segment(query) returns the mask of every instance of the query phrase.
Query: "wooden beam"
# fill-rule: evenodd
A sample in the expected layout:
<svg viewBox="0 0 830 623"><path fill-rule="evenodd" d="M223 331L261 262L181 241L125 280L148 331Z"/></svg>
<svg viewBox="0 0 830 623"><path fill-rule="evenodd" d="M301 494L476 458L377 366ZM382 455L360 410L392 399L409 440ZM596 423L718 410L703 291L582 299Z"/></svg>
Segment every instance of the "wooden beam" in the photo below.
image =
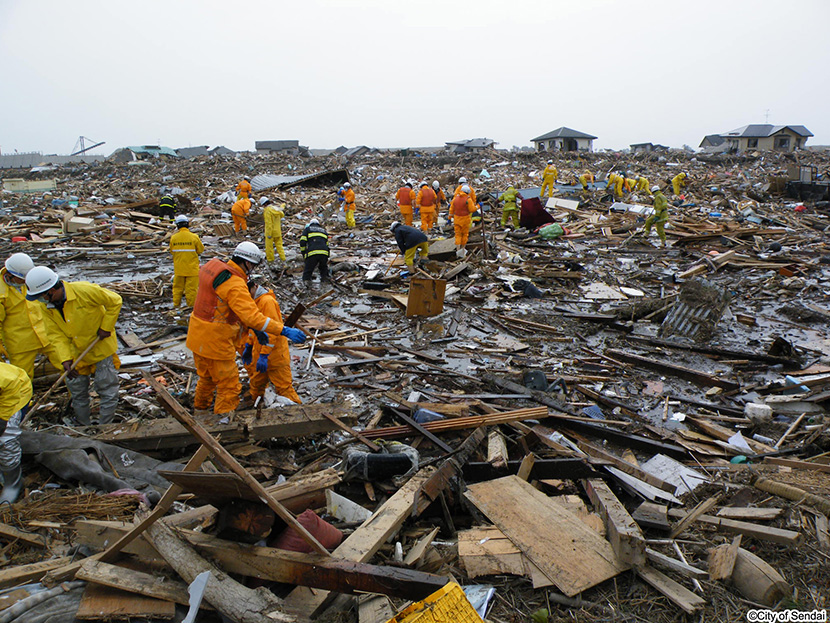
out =
<svg viewBox="0 0 830 623"><path fill-rule="evenodd" d="M70 563L72 557L62 557L55 559L33 563L15 566L0 570L0 588L6 588L24 584L34 581L40 581L49 571L63 567Z"/></svg>
<svg viewBox="0 0 830 623"><path fill-rule="evenodd" d="M779 457L765 457L763 462L802 470L815 471L830 473L830 464L826 464L814 463L807 461L796 460Z"/></svg>
<svg viewBox="0 0 830 623"><path fill-rule="evenodd" d="M237 462L235 458L191 417L167 391L163 386L159 383L146 371L142 371L142 376L155 391L160 404L188 430L196 439L209 449L211 453L218 462L244 480L248 486L258 494L260 500L264 503L300 535L303 540L316 552L325 556L329 555L328 551L297 520L287 509L269 494L261 484L243 467Z"/></svg>
<svg viewBox="0 0 830 623"><path fill-rule="evenodd" d="M86 559L77 573L76 578L105 586L185 605L189 605L189 599L188 586L182 582L175 580L113 565L90 559ZM205 603L202 607L213 609Z"/></svg>
<svg viewBox="0 0 830 623"><path fill-rule="evenodd" d="M720 387L727 391L739 389L740 385L717 376L711 375L689 368L657 360L652 357L646 357L614 349L608 349L604 351L609 355L628 363L632 363L640 368L645 368L685 379L700 385Z"/></svg>
<svg viewBox="0 0 830 623"><path fill-rule="evenodd" d="M0 540L7 541L18 541L34 547L45 548L47 545L45 536L35 533L25 532L7 524L0 524Z"/></svg>
<svg viewBox="0 0 830 623"><path fill-rule="evenodd" d="M492 429L488 436L487 462L494 466L497 470L506 467L508 459L508 453L505 439L501 432L497 429Z"/></svg>
<svg viewBox="0 0 830 623"><path fill-rule="evenodd" d="M688 614L692 614L705 606L706 602L703 598L690 591L680 584L651 567L636 568L636 573L640 578L653 587Z"/></svg>
<svg viewBox="0 0 830 623"><path fill-rule="evenodd" d="M721 499L719 494L702 501L697 505L687 514L675 524L670 533L669 538L675 539L689 526L699 517L714 507Z"/></svg>
<svg viewBox="0 0 830 623"><path fill-rule="evenodd" d="M706 580L710 576L707 572L687 564L681 561L656 551L647 547L645 553L649 561L660 566L664 567L688 577L700 580Z"/></svg>
<svg viewBox="0 0 830 623"><path fill-rule="evenodd" d="M764 526L757 524L712 516L703 514L697 517L697 521L710 525L721 531L753 537L760 540L789 545L798 544L802 539L801 533L788 530ZM682 509L669 509L668 513L670 517L681 519L687 515Z"/></svg>
<svg viewBox="0 0 830 623"><path fill-rule="evenodd" d="M633 566L640 566L646 564L646 545L644 537L639 527L622 504L603 480L599 479L587 479L582 482L584 488L596 510L602 518L606 529L606 537L620 560Z"/></svg>

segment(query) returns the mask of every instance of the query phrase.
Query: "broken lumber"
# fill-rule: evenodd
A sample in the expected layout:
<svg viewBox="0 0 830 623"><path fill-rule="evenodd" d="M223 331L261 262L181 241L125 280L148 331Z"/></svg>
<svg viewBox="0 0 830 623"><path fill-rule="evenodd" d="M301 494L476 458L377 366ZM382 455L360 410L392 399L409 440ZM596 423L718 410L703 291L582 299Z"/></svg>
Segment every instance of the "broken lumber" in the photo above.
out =
<svg viewBox="0 0 830 623"><path fill-rule="evenodd" d="M793 486L771 480L761 477L756 477L752 482L753 486L763 491L800 503L805 503L815 508L830 518L830 499L815 495Z"/></svg>
<svg viewBox="0 0 830 623"><path fill-rule="evenodd" d="M620 560L632 566L644 565L646 561L646 545L644 537L639 527L622 504L603 480L599 479L589 479L583 481L583 486L596 510L602 518L606 529L606 537Z"/></svg>
<svg viewBox="0 0 830 623"><path fill-rule="evenodd" d="M801 533L788 530L770 527L752 523L722 518L703 514L697 517L697 521L710 525L722 531L749 536L762 540L781 544L794 545L800 542L802 537ZM674 518L681 519L687 515L682 509L669 509L668 514Z"/></svg>
<svg viewBox="0 0 830 623"><path fill-rule="evenodd" d="M187 606L189 602L188 586L184 583L130 569L109 564L91 559L86 559L75 576L79 579L137 594L178 603Z"/></svg>
<svg viewBox="0 0 830 623"><path fill-rule="evenodd" d="M675 524L669 535L669 539L675 539L700 516L712 509L720 500L720 494L709 498L701 502L697 505L687 514Z"/></svg>
<svg viewBox="0 0 830 623"><path fill-rule="evenodd" d="M701 580L706 580L710 576L707 572L692 566L680 560L668 556L650 548L646 548L645 554L650 562L666 568L691 578Z"/></svg>
<svg viewBox="0 0 830 623"><path fill-rule="evenodd" d="M719 580L731 577L737 557L739 547L742 539L742 535L738 535L731 543L726 543L713 548L709 549L708 564L708 569L709 575L712 580Z"/></svg>
<svg viewBox="0 0 830 623"><path fill-rule="evenodd" d="M792 588L776 570L758 556L742 548L738 548L737 555L731 577L732 584L745 598L754 602L763 604L770 607L792 594Z"/></svg>
<svg viewBox="0 0 830 623"><path fill-rule="evenodd" d="M652 357L645 357L614 349L607 349L605 353L625 362L634 364L640 367L679 377L701 385L719 387L727 391L739 389L740 385L717 376L711 375L689 368L657 360Z"/></svg>
<svg viewBox="0 0 830 623"><path fill-rule="evenodd" d="M692 614L703 607L707 603L704 599L687 589L683 586L655 569L646 566L646 567L636 569L637 576L653 587L688 614Z"/></svg>

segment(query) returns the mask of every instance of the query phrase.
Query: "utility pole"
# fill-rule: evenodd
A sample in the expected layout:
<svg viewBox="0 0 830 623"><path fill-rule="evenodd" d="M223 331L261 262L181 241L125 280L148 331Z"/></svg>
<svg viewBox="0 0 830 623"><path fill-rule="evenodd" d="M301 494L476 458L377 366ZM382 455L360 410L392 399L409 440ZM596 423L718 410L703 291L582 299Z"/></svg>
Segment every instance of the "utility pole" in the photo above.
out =
<svg viewBox="0 0 830 623"><path fill-rule="evenodd" d="M765 113L765 123L769 124L768 123L770 110L768 108Z"/></svg>

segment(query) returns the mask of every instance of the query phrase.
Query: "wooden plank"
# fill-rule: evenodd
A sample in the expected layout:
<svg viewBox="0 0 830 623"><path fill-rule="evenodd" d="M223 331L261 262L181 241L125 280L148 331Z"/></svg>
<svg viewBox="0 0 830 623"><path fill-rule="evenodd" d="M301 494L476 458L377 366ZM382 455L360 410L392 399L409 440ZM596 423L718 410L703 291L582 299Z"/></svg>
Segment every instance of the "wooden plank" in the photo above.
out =
<svg viewBox="0 0 830 623"><path fill-rule="evenodd" d="M602 518L606 529L606 536L619 559L629 565L636 566L646 564L646 545L644 537L639 527L605 482L600 479L587 479L582 483L592 503Z"/></svg>
<svg viewBox="0 0 830 623"><path fill-rule="evenodd" d="M700 385L719 387L727 391L739 389L740 384L726 380L718 376L711 375L689 368L657 360L652 357L646 357L615 349L606 349L605 354L625 362L633 364L640 368L653 370L688 380Z"/></svg>
<svg viewBox="0 0 830 623"><path fill-rule="evenodd" d="M47 540L45 536L35 533L25 532L9 525L0 523L0 540L8 542L12 541L16 541L24 543L28 545L40 548L45 548Z"/></svg>
<svg viewBox="0 0 830 623"><path fill-rule="evenodd" d="M75 617L81 620L108 620L159 619L172 619L175 615L175 604L170 601L164 601L95 584L88 584L83 595Z"/></svg>
<svg viewBox="0 0 830 623"><path fill-rule="evenodd" d="M154 352L149 348L147 348L145 343L131 330L126 331L117 331L118 336L126 346L135 351L138 356L151 356Z"/></svg>
<svg viewBox="0 0 830 623"><path fill-rule="evenodd" d="M779 508L732 507L724 507L717 512L716 516L721 517L740 520L759 521L772 520L777 518L783 513L783 509Z"/></svg>
<svg viewBox="0 0 830 623"><path fill-rule="evenodd" d="M419 539L410 549L407 553L403 561L405 565L411 566L415 566L419 563L435 538L441 528L437 527Z"/></svg>
<svg viewBox="0 0 830 623"><path fill-rule="evenodd" d="M830 465L797 460L778 457L765 457L763 462L797 469L830 473Z"/></svg>
<svg viewBox="0 0 830 623"><path fill-rule="evenodd" d="M709 575L707 572L687 564L681 561L656 551L650 548L646 548L646 555L650 562L669 569L687 577L703 580L708 579Z"/></svg>
<svg viewBox="0 0 830 623"><path fill-rule="evenodd" d="M197 439L208 448L215 459L228 469L242 478L258 495L260 500L264 503L300 535L299 536L315 551L324 556L329 556L328 551L297 520L290 512L268 493L262 485L243 467L237 462L235 458L183 409L172 397L163 386L145 371L141 371L143 378L155 390L157 398L162 406L174 417Z"/></svg>
<svg viewBox="0 0 830 623"><path fill-rule="evenodd" d="M31 582L37 582L49 571L63 567L70 563L72 557L62 557L50 560L16 566L0 570L0 588L6 588Z"/></svg>
<svg viewBox="0 0 830 623"><path fill-rule="evenodd" d="M818 513L814 513L815 521L815 526L817 539L821 548L826 551L830 550L830 523L825 515Z"/></svg>
<svg viewBox="0 0 830 623"><path fill-rule="evenodd" d="M498 429L494 428L488 436L487 462L498 469L506 467L508 459L508 453L505 438Z"/></svg>
<svg viewBox="0 0 830 623"><path fill-rule="evenodd" d="M359 598L358 605L358 623L385 623L393 618L395 614L390 599L384 595L364 595Z"/></svg>
<svg viewBox="0 0 830 623"><path fill-rule="evenodd" d="M729 438L735 435L736 431L725 428L702 418L687 417L685 422L688 422L708 435L722 441L728 441ZM745 437L747 444L757 453L761 454L775 452L775 448L757 441L749 437Z"/></svg>
<svg viewBox="0 0 830 623"><path fill-rule="evenodd" d="M522 460L516 475L520 479L525 481L529 480L531 473L536 462L536 458L533 453L528 453Z"/></svg>
<svg viewBox="0 0 830 623"><path fill-rule="evenodd" d="M189 605L189 599L188 586L182 582L161 576L157 576L123 567L89 559L84 562L76 575L76 578L129 592L185 605ZM212 609L206 602L202 607Z"/></svg>
<svg viewBox="0 0 830 623"><path fill-rule="evenodd" d="M667 506L645 501L632 513L632 518L640 525L647 528L666 530L670 529L667 512L668 510Z"/></svg>
<svg viewBox="0 0 830 623"><path fill-rule="evenodd" d="M366 521L342 542L333 552L333 557L354 562L367 562L390 537L395 534L411 514L416 504L421 487L430 477L436 469L428 467L420 470L414 475ZM305 587L297 587L286 597L284 605L287 610L313 617L329 598L326 591L313 592Z"/></svg>
<svg viewBox="0 0 830 623"><path fill-rule="evenodd" d="M712 580L721 580L731 577L737 557L738 550L742 540L742 535L739 535L733 539L732 543L723 544L708 550L709 554L708 559L708 569L709 575Z"/></svg>
<svg viewBox="0 0 830 623"><path fill-rule="evenodd" d="M237 413L235 421L227 424L206 423L205 428L211 435L220 436L225 444L243 441L306 436L335 430L336 426L322 415L323 412L331 413L343 421L353 420L355 416L346 411L345 405L320 403L322 404L294 405L272 409L263 409L260 419L255 419L255 411L242 411ZM106 427L95 439L140 451L180 448L197 443L195 439L181 424L172 417L143 421L137 425L113 424Z"/></svg>
<svg viewBox="0 0 830 623"><path fill-rule="evenodd" d="M781 544L792 545L799 543L802 539L801 533L788 530L769 527L751 523L712 516L704 514L698 517L697 521L710 525L721 531L749 536L762 540ZM686 513L680 509L668 509L669 516L678 519L685 517Z"/></svg>
<svg viewBox="0 0 830 623"><path fill-rule="evenodd" d="M676 493L676 486L663 480L624 460L611 453L604 450L588 442L580 435L574 435L578 440L577 445L585 453L609 463L618 469L648 484L673 495Z"/></svg>
<svg viewBox="0 0 830 623"><path fill-rule="evenodd" d="M321 411L322 415L342 430L348 433L359 440L368 447L369 447L372 452L377 452L381 449L378 445L361 434L361 432L352 428L333 415L325 411Z"/></svg>
<svg viewBox="0 0 830 623"><path fill-rule="evenodd" d="M19 588L1 595L0 596L0 613L23 599L28 598L31 594L25 589Z"/></svg>
<svg viewBox="0 0 830 623"><path fill-rule="evenodd" d="M458 554L469 578L473 578L485 575L498 575L502 574L519 575L526 575L526 569L521 550L517 547L496 527L479 528L458 532Z"/></svg>
<svg viewBox="0 0 830 623"><path fill-rule="evenodd" d="M688 614L692 614L705 606L706 601L680 584L655 569L646 566L636 570L638 576L674 603Z"/></svg>
<svg viewBox="0 0 830 623"><path fill-rule="evenodd" d="M470 485L464 495L471 502L503 531L518 548L550 578L563 593L572 596L618 574L629 567L617 558L610 544L599 536L568 510L549 501L548 497L517 477L510 476L491 481Z"/></svg>
<svg viewBox="0 0 830 623"><path fill-rule="evenodd" d="M670 539L675 539L699 517L714 507L720 500L721 496L718 494L703 501L698 504L687 514L674 525L669 536Z"/></svg>

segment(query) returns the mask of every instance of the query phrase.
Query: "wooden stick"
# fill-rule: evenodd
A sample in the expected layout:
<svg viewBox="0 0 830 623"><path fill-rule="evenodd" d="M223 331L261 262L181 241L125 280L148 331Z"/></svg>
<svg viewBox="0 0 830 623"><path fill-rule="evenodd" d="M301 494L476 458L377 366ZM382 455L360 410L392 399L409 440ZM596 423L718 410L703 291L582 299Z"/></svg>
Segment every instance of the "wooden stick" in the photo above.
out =
<svg viewBox="0 0 830 623"><path fill-rule="evenodd" d="M777 442L774 445L775 449L779 448L782 443L790 434L796 430L806 415L806 413L802 413L790 426Z"/></svg>
<svg viewBox="0 0 830 623"><path fill-rule="evenodd" d="M76 367L81 361L102 339L100 336L96 336L92 343L75 359L69 369L65 371L58 379L38 400L31 408L19 426L22 428L27 424L37 409L51 394L58 386Z"/></svg>

